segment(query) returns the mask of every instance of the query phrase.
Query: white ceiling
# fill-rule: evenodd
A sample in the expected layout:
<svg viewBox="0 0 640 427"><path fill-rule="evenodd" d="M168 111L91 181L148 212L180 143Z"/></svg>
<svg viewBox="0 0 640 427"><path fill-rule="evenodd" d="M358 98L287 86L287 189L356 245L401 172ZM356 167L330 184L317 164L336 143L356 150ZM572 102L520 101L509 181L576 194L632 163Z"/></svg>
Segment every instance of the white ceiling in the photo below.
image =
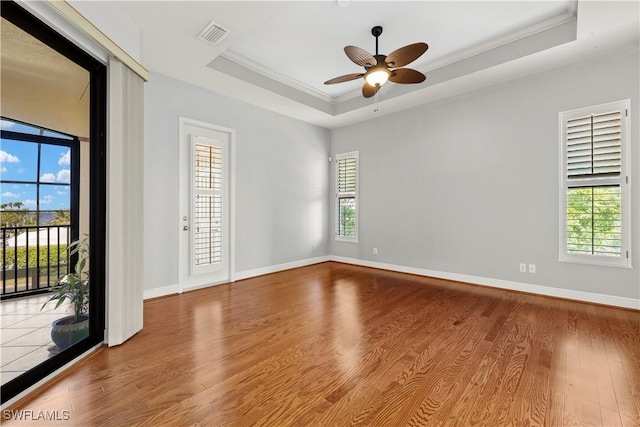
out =
<svg viewBox="0 0 640 427"><path fill-rule="evenodd" d="M9 83L32 86L49 93L55 92L55 98L68 98L78 101L82 98L89 85L89 73L85 70L56 51L38 40L2 17L0 28L2 44L0 55L1 78L4 85Z"/></svg>
<svg viewBox="0 0 640 427"><path fill-rule="evenodd" d="M624 2L572 0L526 1L341 1L198 1L122 2L116 3L141 30L141 57L143 65L150 69L305 121L332 128L433 101L567 63L625 44L638 44L639 9L637 0ZM385 27L380 42L380 53L385 54L410 43L427 42L430 49L410 66L427 74L426 82L415 85L384 84L377 101L360 96L361 80L327 86L322 83L332 77L363 71L345 56L342 47L353 44L375 54L375 41L370 28L376 25ZM216 47L197 39L197 35L212 20L230 30L228 36Z"/></svg>

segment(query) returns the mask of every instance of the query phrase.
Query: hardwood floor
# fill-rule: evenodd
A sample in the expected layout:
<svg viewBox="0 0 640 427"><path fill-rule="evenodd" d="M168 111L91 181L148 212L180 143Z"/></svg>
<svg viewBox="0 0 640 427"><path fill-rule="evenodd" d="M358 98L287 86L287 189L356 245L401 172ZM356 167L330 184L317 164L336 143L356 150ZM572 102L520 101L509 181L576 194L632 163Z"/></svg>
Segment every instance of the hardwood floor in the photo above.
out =
<svg viewBox="0 0 640 427"><path fill-rule="evenodd" d="M244 426L249 425L297 426L442 425L559 425L640 426L640 312L572 302L335 263L326 263L145 302L145 328L123 346L103 349L73 367L48 386L8 409L38 411L68 411L69 419L57 425L97 426L146 425Z"/></svg>

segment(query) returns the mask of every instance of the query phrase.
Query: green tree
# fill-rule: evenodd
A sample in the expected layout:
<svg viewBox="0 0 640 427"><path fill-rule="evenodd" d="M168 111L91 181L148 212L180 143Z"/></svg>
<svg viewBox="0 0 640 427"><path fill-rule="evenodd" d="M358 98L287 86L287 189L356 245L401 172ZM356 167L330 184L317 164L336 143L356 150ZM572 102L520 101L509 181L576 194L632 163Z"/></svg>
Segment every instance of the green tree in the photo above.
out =
<svg viewBox="0 0 640 427"><path fill-rule="evenodd" d="M22 202L8 202L0 205L0 222L3 227L16 227L36 225L36 219L32 212L28 211Z"/></svg>
<svg viewBox="0 0 640 427"><path fill-rule="evenodd" d="M350 237L355 236L356 221L356 217L355 198L350 197L348 198L340 198L339 203L339 228L338 232L340 236Z"/></svg>
<svg viewBox="0 0 640 427"><path fill-rule="evenodd" d="M621 247L621 195L619 186L603 186L601 187L583 187L571 188L568 193L567 206L567 250L570 252L620 256Z"/></svg>
<svg viewBox="0 0 640 427"><path fill-rule="evenodd" d="M70 210L57 210L54 217L48 223L48 225L69 225L70 223Z"/></svg>

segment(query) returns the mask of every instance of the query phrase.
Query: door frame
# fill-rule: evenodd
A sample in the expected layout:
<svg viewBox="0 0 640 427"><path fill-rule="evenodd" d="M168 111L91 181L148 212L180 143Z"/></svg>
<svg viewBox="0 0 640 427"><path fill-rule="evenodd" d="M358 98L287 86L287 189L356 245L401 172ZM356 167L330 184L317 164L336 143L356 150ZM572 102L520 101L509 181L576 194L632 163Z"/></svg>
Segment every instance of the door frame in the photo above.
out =
<svg viewBox="0 0 640 427"><path fill-rule="evenodd" d="M107 144L107 66L46 23L39 19L21 5L11 1L2 1L1 16L86 70L90 73L90 112L90 126L89 135L91 147L89 158L90 168L90 181L89 185L90 197L90 223L89 227L90 243L91 275L90 289L91 297L89 303L91 320L89 337L37 365L25 373L1 386L1 400L4 404L33 386L40 383L52 374L90 350L99 347L104 342L106 310L106 192L107 173L105 152Z"/></svg>
<svg viewBox="0 0 640 427"><path fill-rule="evenodd" d="M236 197L235 190L235 162L236 130L195 119L179 116L179 122L178 143L179 147L178 160L179 189L178 194L178 221L177 225L179 234L178 245L178 293L235 281L235 201ZM194 126L228 134L228 164L227 177L229 189L228 212L229 217L228 268L229 275L228 280L200 285L192 286L185 286L186 280L190 275L190 264L183 262L184 252L191 252L189 244L191 233L184 233L182 217L186 215L190 217L190 206L185 206L183 200L189 196L191 185L191 142L186 130L186 126Z"/></svg>

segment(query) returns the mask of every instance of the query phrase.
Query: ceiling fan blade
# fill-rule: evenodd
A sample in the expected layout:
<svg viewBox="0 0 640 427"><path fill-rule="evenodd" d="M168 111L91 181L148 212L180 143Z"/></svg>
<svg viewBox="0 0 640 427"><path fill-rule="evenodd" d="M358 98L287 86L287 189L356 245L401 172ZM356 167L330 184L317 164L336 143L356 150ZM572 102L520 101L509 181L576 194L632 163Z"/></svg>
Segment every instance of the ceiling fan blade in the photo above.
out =
<svg viewBox="0 0 640 427"><path fill-rule="evenodd" d="M373 55L362 49L355 46L345 46L344 50L349 59L358 65L363 66L369 65L370 66L376 66L377 62Z"/></svg>
<svg viewBox="0 0 640 427"><path fill-rule="evenodd" d="M385 61L390 68L395 68L404 66L414 61L422 55L428 48L428 44L421 42L408 45L398 49L392 52L387 56Z"/></svg>
<svg viewBox="0 0 640 427"><path fill-rule="evenodd" d="M377 93L381 86L380 85L374 86L369 85L371 84L365 83L362 89L362 93L365 98L369 98L373 96Z"/></svg>
<svg viewBox="0 0 640 427"><path fill-rule="evenodd" d="M422 73L412 69L404 68L403 68L392 71L389 81L396 83L405 84L422 83L427 77Z"/></svg>
<svg viewBox="0 0 640 427"><path fill-rule="evenodd" d="M358 79L359 78L364 76L364 74L362 73L356 73L352 74L349 74L337 77L326 81L324 84L327 85L345 82Z"/></svg>

